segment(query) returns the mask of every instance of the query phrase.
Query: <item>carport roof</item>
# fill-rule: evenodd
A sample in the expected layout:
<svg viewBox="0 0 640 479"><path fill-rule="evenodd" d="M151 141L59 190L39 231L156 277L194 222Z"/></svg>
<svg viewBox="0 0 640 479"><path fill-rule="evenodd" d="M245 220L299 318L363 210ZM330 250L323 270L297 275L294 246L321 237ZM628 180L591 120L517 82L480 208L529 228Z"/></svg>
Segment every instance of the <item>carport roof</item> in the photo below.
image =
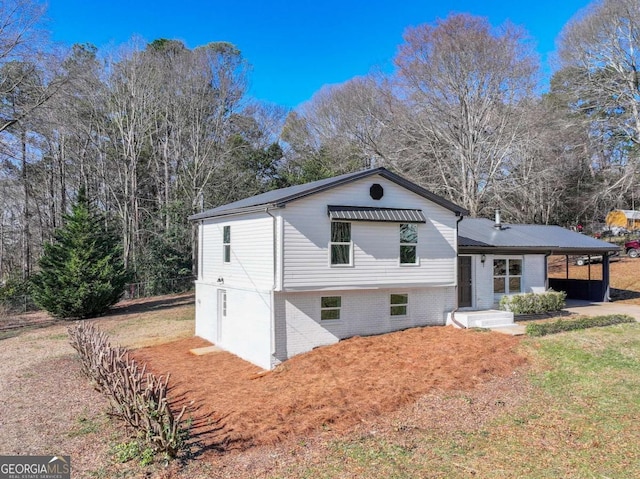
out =
<svg viewBox="0 0 640 479"><path fill-rule="evenodd" d="M557 226L522 224L503 224L498 229L492 220L476 218L465 218L459 223L458 234L459 253L538 253L561 254L600 254L621 250L618 246L598 239Z"/></svg>

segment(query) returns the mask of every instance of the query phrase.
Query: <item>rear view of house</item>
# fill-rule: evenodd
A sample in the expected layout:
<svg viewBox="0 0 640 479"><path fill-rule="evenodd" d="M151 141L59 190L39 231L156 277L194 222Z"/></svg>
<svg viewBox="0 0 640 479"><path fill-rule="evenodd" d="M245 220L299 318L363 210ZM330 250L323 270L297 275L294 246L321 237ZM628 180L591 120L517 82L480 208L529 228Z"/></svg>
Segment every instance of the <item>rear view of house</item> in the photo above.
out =
<svg viewBox="0 0 640 479"><path fill-rule="evenodd" d="M377 168L265 193L194 215L190 219L199 223L199 275L196 285L196 334L247 360L267 369L294 355L356 335L371 335L418 326L445 323L447 314L456 304L457 248L457 225L465 210L383 168Z"/></svg>

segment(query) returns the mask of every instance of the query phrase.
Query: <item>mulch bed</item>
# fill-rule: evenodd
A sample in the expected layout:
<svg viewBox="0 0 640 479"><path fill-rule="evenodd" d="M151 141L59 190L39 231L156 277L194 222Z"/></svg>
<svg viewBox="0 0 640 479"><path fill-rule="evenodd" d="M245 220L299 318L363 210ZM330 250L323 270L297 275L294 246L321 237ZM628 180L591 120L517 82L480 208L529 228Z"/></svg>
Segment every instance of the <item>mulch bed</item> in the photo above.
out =
<svg viewBox="0 0 640 479"><path fill-rule="evenodd" d="M527 360L516 351L520 338L497 333L455 329L451 327L426 327L413 329L372 337L356 337L294 357L270 372L263 373L261 369L227 352L215 352L200 356L190 354L189 349L211 345L206 341L196 337L134 351L134 356L156 374L171 374L171 393L175 406L189 405L187 416L193 418L192 439L202 451L213 450L245 449L251 446L273 444L285 439L329 429L338 432L344 432L378 415L395 411L430 392L469 390L498 377L507 377Z"/></svg>

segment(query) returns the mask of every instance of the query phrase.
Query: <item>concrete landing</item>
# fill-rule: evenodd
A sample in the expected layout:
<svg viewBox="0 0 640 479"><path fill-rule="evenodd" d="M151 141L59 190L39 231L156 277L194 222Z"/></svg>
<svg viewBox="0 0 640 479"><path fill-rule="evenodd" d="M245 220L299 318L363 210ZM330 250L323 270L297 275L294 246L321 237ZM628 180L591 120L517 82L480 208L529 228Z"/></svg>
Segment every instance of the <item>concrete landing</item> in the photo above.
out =
<svg viewBox="0 0 640 479"><path fill-rule="evenodd" d="M222 349L217 346L213 345L209 346L191 349L190 353L198 356L201 355L207 354L209 353L222 351Z"/></svg>
<svg viewBox="0 0 640 479"><path fill-rule="evenodd" d="M469 328L475 327L492 329L502 327L509 327L514 325L514 316L512 312L497 310L483 310L479 311L459 311L455 312L455 321L464 327ZM453 324L457 326L453 321L450 312L447 316L447 324Z"/></svg>

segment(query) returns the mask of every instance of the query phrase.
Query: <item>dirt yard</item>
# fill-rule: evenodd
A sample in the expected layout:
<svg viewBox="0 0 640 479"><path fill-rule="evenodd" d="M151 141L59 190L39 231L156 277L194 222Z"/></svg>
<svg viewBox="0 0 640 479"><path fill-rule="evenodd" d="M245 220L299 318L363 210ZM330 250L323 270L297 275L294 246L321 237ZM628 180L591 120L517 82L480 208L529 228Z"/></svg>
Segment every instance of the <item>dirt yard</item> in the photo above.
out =
<svg viewBox="0 0 640 479"><path fill-rule="evenodd" d="M209 345L206 341L194 338L138 350L134 356L159 374L172 371L172 396L195 402L189 413L194 417L194 432L206 449L219 445L242 449L252 446L276 443L281 440L330 428L335 431L346 431L364 420L397 410L431 391L453 391L470 390L497 377L506 377L526 361L515 350L520 340L504 334L455 329L451 327L418 328L374 337L356 337L294 357L271 372L263 373L255 366L225 352L215 352L200 356L191 355L189 349Z"/></svg>

